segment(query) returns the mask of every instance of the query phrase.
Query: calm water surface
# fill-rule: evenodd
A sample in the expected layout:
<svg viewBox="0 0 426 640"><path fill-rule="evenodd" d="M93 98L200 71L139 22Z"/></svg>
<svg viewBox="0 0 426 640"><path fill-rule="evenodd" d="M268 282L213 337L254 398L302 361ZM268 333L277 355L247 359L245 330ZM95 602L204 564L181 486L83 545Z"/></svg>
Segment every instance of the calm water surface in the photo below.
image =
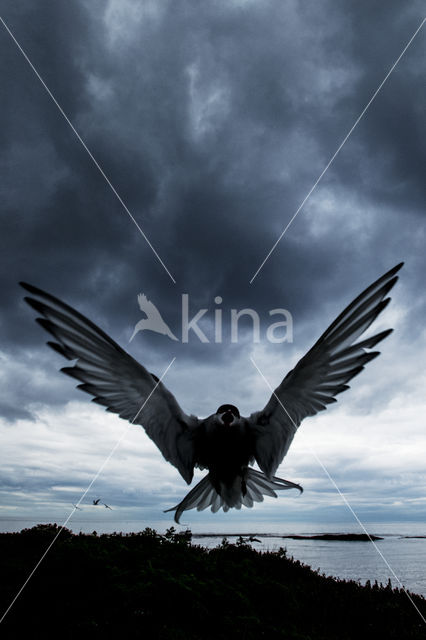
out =
<svg viewBox="0 0 426 640"><path fill-rule="evenodd" d="M361 542L311 540L294 540L282 537L282 535L313 535L323 533L360 533L360 530L348 525L331 524L316 526L295 523L291 530L283 531L281 536L252 531L260 541L250 543L253 548L268 551L275 551L282 547L286 549L288 555L295 558L327 575L359 581L362 585L368 580L386 584L390 577L393 588L403 586L408 590L426 596L426 538L406 538L405 536L426 535L426 526L418 523L392 523L368 524L368 533L384 537L374 543ZM194 538L193 542L210 548L221 544L221 538L211 537ZM230 542L236 542L236 537L226 536Z"/></svg>
<svg viewBox="0 0 426 640"><path fill-rule="evenodd" d="M408 538L404 536L426 536L426 524L416 522L390 523L368 523L366 527L369 533L384 537L373 544L369 542L330 541L314 540L295 540L283 538L284 535L312 535L324 533L363 533L355 523L341 523L314 524L294 522L283 525L271 524L234 526L226 528L223 524L207 532L200 523L192 528L194 536L192 543L210 548L220 544L224 535L231 542L235 542L238 535L256 534L261 543L251 542L253 548L266 551L273 551L283 547L287 549L287 554L321 572L339 578L356 580L363 584L368 580L386 584L390 578L394 587L403 585L407 590L426 596L426 538ZM107 525L103 522L75 520L67 526L75 532L91 533L95 529L100 533L139 531L145 527L133 521L118 521ZM33 526L38 523L34 521L5 519L0 521L0 531L19 531L24 528ZM149 524L160 533L164 533L168 526L163 522Z"/></svg>

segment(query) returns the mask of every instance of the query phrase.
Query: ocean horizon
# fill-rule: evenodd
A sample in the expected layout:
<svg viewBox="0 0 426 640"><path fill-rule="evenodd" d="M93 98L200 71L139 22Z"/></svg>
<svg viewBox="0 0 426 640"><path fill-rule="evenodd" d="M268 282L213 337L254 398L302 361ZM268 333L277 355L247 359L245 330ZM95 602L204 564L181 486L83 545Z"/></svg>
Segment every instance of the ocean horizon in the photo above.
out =
<svg viewBox="0 0 426 640"><path fill-rule="evenodd" d="M215 526L210 523L206 526L199 523L189 528L193 535L192 544L210 548L220 545L224 536L231 543L235 543L239 536L255 536L257 541L246 541L255 549L261 551L276 551L280 548L285 548L288 556L296 559L325 575L348 580L354 580L363 585L368 581L386 585L390 579L392 585L426 597L426 524L419 522L377 522L363 523L368 533L383 539L375 541L352 541L285 538L289 535L308 536L326 534L360 534L365 533L356 522L328 522L244 523L237 527L233 523L225 524L221 522ZM114 521L96 520L80 518L67 524L67 528L76 533L90 534L96 530L97 534L126 533L138 532L149 526L159 533L165 533L174 523L161 521L148 524L136 520ZM52 520L38 521L27 519L1 518L0 529L3 533L16 532L41 524L51 524ZM177 529L184 531L186 526Z"/></svg>

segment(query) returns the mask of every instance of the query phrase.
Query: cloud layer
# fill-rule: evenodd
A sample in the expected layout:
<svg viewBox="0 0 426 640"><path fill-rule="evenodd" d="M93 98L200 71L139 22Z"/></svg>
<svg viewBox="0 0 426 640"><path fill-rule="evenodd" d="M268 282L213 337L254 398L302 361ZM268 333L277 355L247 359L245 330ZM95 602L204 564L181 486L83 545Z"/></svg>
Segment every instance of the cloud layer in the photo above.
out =
<svg viewBox="0 0 426 640"><path fill-rule="evenodd" d="M179 332L182 292L190 296L191 312L208 307L203 327L212 334L216 295L223 298L224 342L201 344L194 335L186 345L155 334L138 334L127 349L158 376L176 356L166 381L186 411L206 416L227 400L246 413L261 408L270 394L248 359L253 354L272 384L276 384L349 301L378 276L401 260L407 261L391 305L376 327L397 330L382 346L383 355L372 363L333 409L302 427L337 482L366 514L384 509L386 517L418 519L424 513L422 455L424 449L422 363L425 350L424 314L425 92L425 32L420 32L254 282L248 283L422 20L421 3L323 3L224 1L210 3L124 0L59 2L5 2L1 15L175 279L173 283L43 87L5 28L0 24L1 70L5 98L1 104L2 211L0 240L2 309L1 320L1 412L7 464L2 465L2 497L7 513L54 514L79 497L124 426L89 403L58 370L64 363L44 346L45 338L23 301L17 282L24 279L60 297L95 321L125 348L140 314L136 295L142 291L156 304L174 332ZM115 455L100 487L123 513L143 513L146 521L181 497L185 485L142 432L135 433ZM282 468L283 477L306 482L312 495L260 507L269 519L285 510L324 518L339 498L314 460L296 440ZM263 341L253 346L248 323L237 345L229 343L229 309L255 308L261 319ZM294 343L270 346L264 339L270 309L288 308L294 319Z"/></svg>

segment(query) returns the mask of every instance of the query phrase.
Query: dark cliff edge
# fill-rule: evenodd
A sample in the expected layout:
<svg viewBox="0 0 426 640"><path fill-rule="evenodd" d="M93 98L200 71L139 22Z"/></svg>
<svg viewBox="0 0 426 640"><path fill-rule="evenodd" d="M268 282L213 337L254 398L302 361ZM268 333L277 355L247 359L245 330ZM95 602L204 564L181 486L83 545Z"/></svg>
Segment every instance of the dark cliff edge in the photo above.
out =
<svg viewBox="0 0 426 640"><path fill-rule="evenodd" d="M233 639L345 640L355 638L424 639L425 625L412 603L426 616L426 602L423 597L376 583L363 586L357 583L324 576L299 562L287 557L285 549L274 552L257 552L240 537L234 545L224 539L216 548L208 550L193 544L190 530L180 534L172 528L163 536L150 529L134 534L76 535L64 529L0 626L1 638L15 638L25 634L32 638L139 638L172 640ZM58 531L57 525L40 525L18 533L0 534L1 568L0 595L1 617Z"/></svg>

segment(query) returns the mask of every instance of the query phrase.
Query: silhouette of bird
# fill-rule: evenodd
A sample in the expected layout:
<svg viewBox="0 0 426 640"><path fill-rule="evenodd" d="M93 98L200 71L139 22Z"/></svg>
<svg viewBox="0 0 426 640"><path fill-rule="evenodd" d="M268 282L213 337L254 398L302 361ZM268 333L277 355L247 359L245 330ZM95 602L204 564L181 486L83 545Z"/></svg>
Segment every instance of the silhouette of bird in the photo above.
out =
<svg viewBox="0 0 426 640"><path fill-rule="evenodd" d="M112 508L108 505L106 503L102 503L106 508L112 510Z"/></svg>
<svg viewBox="0 0 426 640"><path fill-rule="evenodd" d="M82 510L82 508L72 503L72 505L75 509L80 510Z"/></svg>
<svg viewBox="0 0 426 640"><path fill-rule="evenodd" d="M136 325L133 333L129 341L130 343L137 333L144 330L150 330L167 336L176 341L178 340L166 323L164 321L160 313L153 303L143 294L138 294L138 300L139 306L142 312L146 314L147 318L140 320Z"/></svg>
<svg viewBox="0 0 426 640"><path fill-rule="evenodd" d="M83 315L51 295L31 285L20 283L33 296L24 299L42 316L36 320L56 341L46 343L68 360L76 360L74 366L61 368L63 372L79 381L78 387L93 396L92 400L125 419L142 426L160 450L166 460L175 466L188 484L192 481L195 467L208 470L207 474L186 496L180 503L166 511L175 511L174 519L178 523L183 511L195 508L202 510L210 506L213 512L251 506L264 499L264 495L277 497L276 491L294 488L303 491L300 485L279 478L274 475L288 450L298 427L304 418L314 415L336 401L335 396L349 388L347 383L364 369L365 365L380 353L370 350L393 331L389 329L356 342L389 303L388 293L396 282L401 263L389 271L367 288L345 308L307 353L283 379L263 409L243 418L237 407L231 404L221 405L216 412L204 419L184 413L173 395L158 378L135 360L105 333ZM262 471L250 468L256 462Z"/></svg>
<svg viewBox="0 0 426 640"><path fill-rule="evenodd" d="M261 543L261 540L251 535L250 536L244 537L245 536L240 536L241 541L245 542L243 543L252 542Z"/></svg>
<svg viewBox="0 0 426 640"><path fill-rule="evenodd" d="M96 499L93 500L93 505L95 505L95 506L99 504L100 500L100 498Z"/></svg>

